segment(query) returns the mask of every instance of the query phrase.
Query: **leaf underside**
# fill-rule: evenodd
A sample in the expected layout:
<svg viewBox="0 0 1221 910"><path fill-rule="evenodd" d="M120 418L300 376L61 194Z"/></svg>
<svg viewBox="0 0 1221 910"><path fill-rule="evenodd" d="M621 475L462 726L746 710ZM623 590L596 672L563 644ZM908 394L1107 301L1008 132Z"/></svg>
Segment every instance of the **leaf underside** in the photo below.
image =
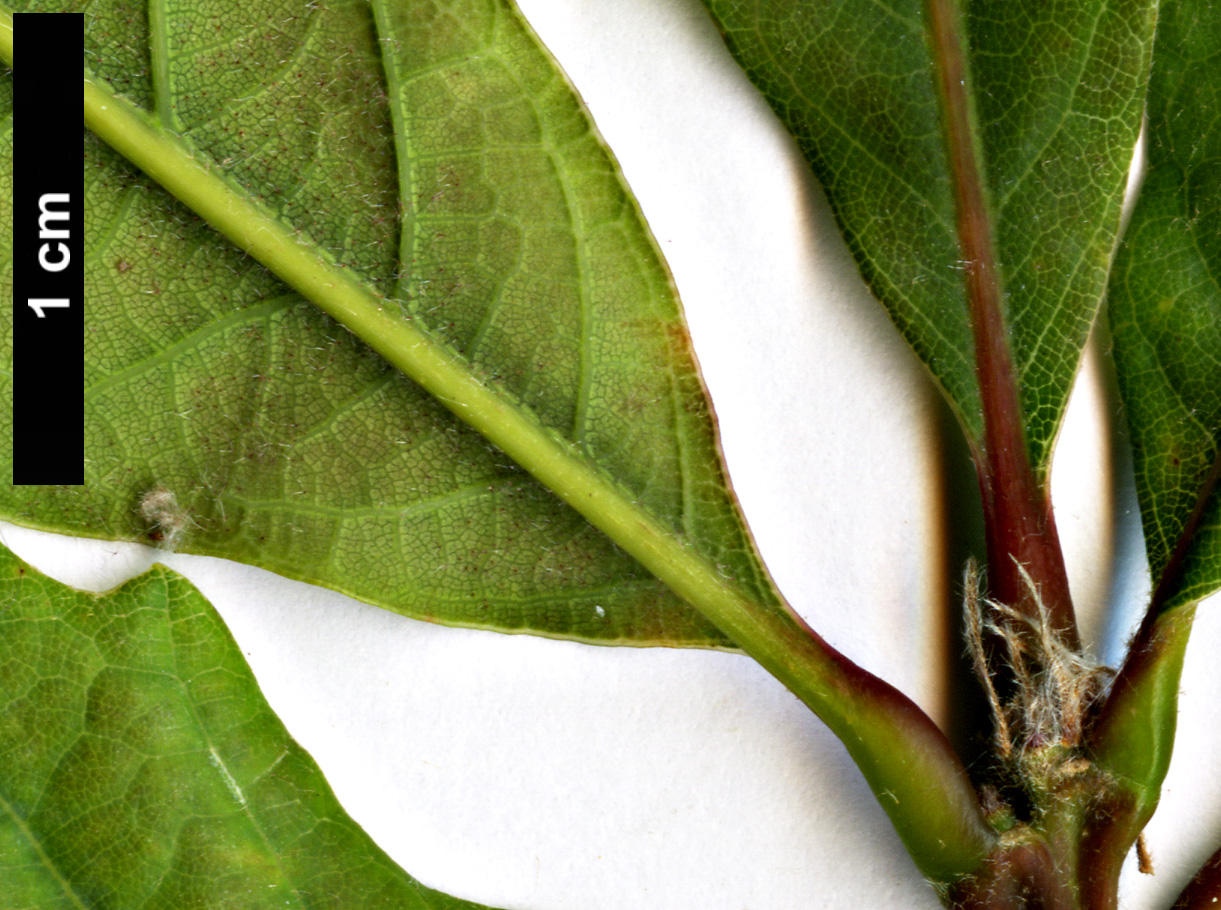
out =
<svg viewBox="0 0 1221 910"><path fill-rule="evenodd" d="M671 280L611 157L566 79L507 0L392 2L273 0L209 7L194 2L105 0L76 4L30 1L19 10L84 10L88 67L226 170L228 177L468 360L473 373L524 406L736 584L765 604L778 602L725 481L711 414ZM146 539L178 531L178 549L246 561L423 619L607 643L729 647L726 638L593 527L397 372L95 139L86 136L86 196L86 485L61 488L6 487L0 493L3 516L23 524L89 536ZM149 513L149 497L173 507ZM12 117L3 134L11 156Z"/></svg>
<svg viewBox="0 0 1221 910"><path fill-rule="evenodd" d="M1149 87L1148 166L1141 193L1116 259L1108 303L1120 387L1133 446L1136 480L1151 572L1156 586L1168 574L1155 606L1166 610L1198 601L1221 589L1221 488L1216 479L1221 456L1221 119L1221 7L1191 0L1164 3L1159 19L1155 64Z"/></svg>
<svg viewBox="0 0 1221 910"><path fill-rule="evenodd" d="M180 910L199 908L411 908L415 910L476 910L480 906L427 889L398 868L343 811L313 760L290 736L262 697L250 669L216 611L188 581L160 565L105 595L78 591L47 578L0 546L0 888L0 908L134 908Z"/></svg>
<svg viewBox="0 0 1221 910"><path fill-rule="evenodd" d="M1139 131L1155 4L1146 0L1066 0L1054 4L964 2L969 74L989 212L1031 466L1044 482L1081 351L1105 287L1132 150ZM775 0L705 0L734 54L795 138L821 183L866 281L937 380L977 448L984 434L955 208L954 182L941 127L933 57L922 0L841 0L815 5Z"/></svg>

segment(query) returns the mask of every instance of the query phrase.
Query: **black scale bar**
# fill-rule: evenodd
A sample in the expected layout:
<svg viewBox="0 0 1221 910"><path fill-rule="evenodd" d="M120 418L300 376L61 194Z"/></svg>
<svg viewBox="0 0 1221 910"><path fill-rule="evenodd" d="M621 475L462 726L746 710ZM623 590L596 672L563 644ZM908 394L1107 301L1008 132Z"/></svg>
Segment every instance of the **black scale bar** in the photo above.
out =
<svg viewBox="0 0 1221 910"><path fill-rule="evenodd" d="M13 484L80 484L84 482L83 369L84 316L83 253L83 95L81 78L84 33L83 14L15 14L14 19L14 57L20 56L20 77L14 76L13 310Z"/></svg>

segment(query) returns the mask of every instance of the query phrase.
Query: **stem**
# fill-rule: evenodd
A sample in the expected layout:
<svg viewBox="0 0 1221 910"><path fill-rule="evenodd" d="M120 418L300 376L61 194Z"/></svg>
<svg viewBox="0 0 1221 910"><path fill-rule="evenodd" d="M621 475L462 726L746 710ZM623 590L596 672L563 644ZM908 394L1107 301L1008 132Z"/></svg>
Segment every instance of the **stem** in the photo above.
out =
<svg viewBox="0 0 1221 910"><path fill-rule="evenodd" d="M984 438L974 453L985 513L990 596L1015 608L1036 622L1040 613L1017 567L1024 566L1036 584L1053 625L1072 649L1080 647L1065 568L1049 499L1032 472L1025 440L1020 400L1003 315L1001 284L982 169L982 152L976 131L961 13L957 0L925 0L946 145L954 187L958 235L974 341L974 353L984 421Z"/></svg>
<svg viewBox="0 0 1221 910"><path fill-rule="evenodd" d="M1096 763L1116 782L1082 848L1090 854L1089 879L1083 883L1086 893L1113 894L1123 860L1155 810L1171 758L1177 722L1177 703L1182 667L1200 592L1194 601L1182 586L1182 577L1192 546L1221 480L1221 446L1217 448L1211 467L1206 471L1195 502L1157 578L1146 613L1104 703L1100 707L1089 734L1088 745Z"/></svg>
<svg viewBox="0 0 1221 910"><path fill-rule="evenodd" d="M1086 865L1089 872L1082 889L1088 895L1113 895L1124 857L1156 809L1170 762L1177 726L1177 698L1184 659L1197 603L1165 609L1175 592L1185 558L1221 474L1221 450L1204 482L1195 507L1165 565L1151 599L1151 604L1090 733L1089 746L1097 764L1114 779L1113 791L1102 806L1097 822L1087 833L1082 849L1090 858ZM1221 869L1201 870L1214 898L1221 896ZM1180 901L1183 908L1204 907L1191 895L1203 894L1207 883L1191 886ZM1108 908L1112 905L1099 902L1090 905Z"/></svg>
<svg viewBox="0 0 1221 910"><path fill-rule="evenodd" d="M1070 889L1058 874L1057 862L1044 842L1032 840L996 851L979 872L949 890L950 904L956 910L1030 910L1033 906L1045 910L1077 910Z"/></svg>
<svg viewBox="0 0 1221 910"><path fill-rule="evenodd" d="M806 703L846 745L926 877L947 882L974 869L995 841L962 764L936 726L902 693L852 663L817 636L791 609L758 603L727 582L713 565L642 508L573 446L504 394L480 382L462 359L412 322L390 311L380 295L279 221L186 144L87 71L84 83L86 125L229 239L331 315L562 498L710 620Z"/></svg>
<svg viewBox="0 0 1221 910"><path fill-rule="evenodd" d="M1096 895L1113 894L1125 855L1154 812L1170 762L1177 722L1177 697L1184 658L1195 610L1195 604L1163 613L1145 627L1131 649L1090 732L1087 744L1096 765L1109 776L1112 786L1083 842L1083 852L1087 854L1085 892Z"/></svg>
<svg viewBox="0 0 1221 910"><path fill-rule="evenodd" d="M1178 686L1197 601L1167 608L1174 598L1188 552L1221 479L1221 445L1202 484L1196 502L1159 577L1147 611L1091 732L1091 746L1099 761L1119 776L1140 786L1151 813L1168 768L1176 724Z"/></svg>
<svg viewBox="0 0 1221 910"><path fill-rule="evenodd" d="M1221 848L1219 848L1196 874L1173 905L1172 910L1215 910L1221 903Z"/></svg>
<svg viewBox="0 0 1221 910"><path fill-rule="evenodd" d="M1124 805L1122 810L1111 810L1095 836L1099 844L1091 848L1096 857L1092 867L1096 878L1117 879L1122 858L1154 812L1170 762L1177 722L1177 700L1182 667L1197 605L1196 601L1166 609L1175 593L1188 552L1221 476L1221 447L1203 483L1197 501L1161 573L1149 607L1120 670L1090 732L1089 745L1096 762L1116 779L1117 796Z"/></svg>

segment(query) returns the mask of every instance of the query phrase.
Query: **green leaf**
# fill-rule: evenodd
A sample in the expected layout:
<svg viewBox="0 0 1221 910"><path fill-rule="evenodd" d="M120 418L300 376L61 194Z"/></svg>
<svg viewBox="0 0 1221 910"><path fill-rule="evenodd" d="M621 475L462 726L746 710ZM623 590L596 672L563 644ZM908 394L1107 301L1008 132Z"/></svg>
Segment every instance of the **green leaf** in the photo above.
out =
<svg viewBox="0 0 1221 910"><path fill-rule="evenodd" d="M953 155L978 153L984 218L966 231L978 234L981 222L990 231L1008 341L1016 373L1030 463L1043 482L1085 339L1102 295L1116 236L1126 177L1140 122L1155 7L1150 0L1074 0L1054 4L962 2L966 59L957 84L965 88L969 143L961 135ZM838 0L821 5L780 0L705 0L734 54L796 139L820 180L867 283L942 387L976 449L985 442L984 413L977 378L968 295L971 269L960 238L956 195L961 189L943 133L939 77L948 63L933 37L935 13L954 19L958 11L955 2Z"/></svg>
<svg viewBox="0 0 1221 910"><path fill-rule="evenodd" d="M240 652L216 611L188 581L160 566L104 595L77 591L44 576L0 546L0 882L0 908L22 908L259 908L471 908L479 906L426 888L405 873L344 813L312 758L294 742L267 704Z"/></svg>
<svg viewBox="0 0 1221 910"><path fill-rule="evenodd" d="M1108 304L1117 371L1133 446L1136 480L1150 569L1155 586L1154 605L1159 612L1197 602L1221 588L1221 383L1221 119L1221 8L1194 0L1165 3L1159 20L1155 64L1149 88L1148 167L1141 193L1116 260Z"/></svg>
<svg viewBox="0 0 1221 910"><path fill-rule="evenodd" d="M1153 587L1150 606L1095 725L1092 745L1097 760L1128 794L1131 838L1141 830L1155 810L1169 766L1176 731L1180 677L1197 603L1221 588L1221 350L1221 66L1221 9L1193 0L1176 0L1162 4L1148 95L1148 164L1141 192L1115 263L1107 299L1117 374L1132 442L1136 484Z"/></svg>
<svg viewBox="0 0 1221 910"><path fill-rule="evenodd" d="M88 64L102 77L182 134L191 149L360 282L385 296L393 310L469 362L476 376L507 395L680 542L759 601L777 603L720 468L714 426L669 276L619 174L572 90L516 12L499 0L456 4L285 3L265 0L215 13L194 3L133 3L90 3ZM726 639L609 540L368 350L94 139L88 139L86 242L91 329L87 359L87 471L85 488L4 490L4 514L23 524L93 536L164 537L175 524L179 549L247 561L416 616L450 623L610 642L727 646ZM151 494L172 509L141 507Z"/></svg>
<svg viewBox="0 0 1221 910"><path fill-rule="evenodd" d="M286 296L263 270L249 267L184 213L129 225L124 214L141 200L120 165L97 149L96 209L109 217L94 239L104 274L113 237L131 227L139 241L153 236L150 296L201 297L225 314L194 334L201 301L179 312L188 333L165 349L151 342L183 330L153 302L149 325L121 292L98 355L139 349L138 366L100 376L97 387L122 386L118 402L103 414L94 450L106 474L46 505L17 491L26 513L51 512L102 497L93 515L130 523L132 509L162 537L235 536L257 550L286 540L328 569L332 528L307 509L318 483L335 483L341 497L368 496L353 522L374 589L403 569L402 539L428 541L428 570L447 569L456 558L478 582L482 616L504 608L481 586L497 554L483 542L461 511L426 526L408 509L391 509L389 527L376 522L383 498L429 485L469 447L489 453L495 467L528 483L484 441L491 442L593 523L804 700L843 740L926 876L941 881L970 872L994 841L964 768L940 730L910 699L831 649L779 600L755 556L716 461L716 440L673 295L631 203L576 100L504 0L465 14L461 31L430 7L399 7L403 20L375 2L304 10L308 28L290 61L273 41L272 57L292 79L311 59L324 69L312 85L323 107L302 147L279 157L283 118L310 111L304 84L228 87L221 108L194 122L195 97L176 107L165 10L158 6L147 36L156 77L145 88L128 77L127 93L159 106L153 116L85 67L85 125L215 228L336 319L437 399L424 398L386 447L423 445L428 455L403 478L377 476L386 490L302 459L304 476L282 483L294 443L309 447L342 425L329 450L367 462L366 412L407 405L379 393L402 380L313 314L249 327L245 312L281 316ZM219 451L216 470L271 465L265 498L291 522L252 539L263 527L246 516L241 533L230 535L225 474L213 512L158 478L133 479L126 458L134 445L167 445L146 419L117 434L154 386L145 366L161 367L171 352L187 363L165 371L162 408L176 405L172 448L193 471L202 452ZM387 180L404 188L402 206L390 204L391 231L422 234L396 267L378 271L377 252L349 242L384 213L385 203L365 204L366 175L347 169L359 151L378 159L369 99L385 66L398 168ZM305 374L308 389L347 383L300 343L303 335L332 355L348 343L356 359L341 363L374 387L323 407L321 431L297 437L297 421L320 417L268 391L281 374ZM224 53L221 74L236 73L261 42L284 34L279 18L266 29L203 45L203 54ZM533 597L534 630L577 637L566 605ZM256 373L230 377L241 394L222 397L234 349L285 355L274 371L256 356ZM529 534L502 502L486 515L506 550ZM517 237L504 285L482 279L493 273L503 224ZM455 424L421 427L420 411L454 411L483 438ZM215 271L197 284L185 266L195 260L231 266L241 281ZM267 505L249 494L264 472L235 487L235 512ZM661 429L679 434L668 455L641 441ZM498 485L485 477L456 491L463 503ZM105 488L134 483L138 498L112 503ZM256 116L229 124L227 111L250 103ZM258 136L254 148L228 146L248 128ZM510 130L502 121L520 102L529 110ZM403 158L440 178L421 185ZM115 282L135 269L123 259L107 271ZM485 313L461 326L462 300ZM575 400L564 397L566 368L578 380ZM242 160L243 182L227 170L246 153L265 167ZM595 626L609 610L584 600ZM576 363L549 343L566 336ZM439 301L419 282L447 283ZM193 410L215 436L197 437ZM251 287L257 299L234 302L227 297ZM537 569L538 542L520 557ZM495 136L491 148L472 152L469 143ZM538 132L544 161L527 155ZM310 181L334 173L321 196ZM485 342L498 352L494 365L481 354ZM664 395L645 401L635 394L646 388ZM338 28L343 40L314 44ZM216 414L218 398L238 411ZM184 379L198 393L182 401ZM414 145L442 156L440 165Z"/></svg>

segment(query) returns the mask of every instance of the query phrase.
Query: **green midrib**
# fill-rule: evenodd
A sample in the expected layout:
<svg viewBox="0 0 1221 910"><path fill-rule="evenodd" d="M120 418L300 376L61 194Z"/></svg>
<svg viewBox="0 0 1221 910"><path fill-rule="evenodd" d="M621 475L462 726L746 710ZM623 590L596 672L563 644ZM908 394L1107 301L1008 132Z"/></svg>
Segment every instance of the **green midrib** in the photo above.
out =
<svg viewBox="0 0 1221 910"><path fill-rule="evenodd" d="M788 650L762 641L760 624L781 624L773 634L792 635L800 631L795 618L759 604L726 582L713 564L676 537L676 533L638 506L575 447L540 424L528 411L478 380L462 359L386 304L384 297L335 263L327 253L303 241L212 168L187 145L92 75L85 75L85 125L234 242L351 331L562 498L687 601L695 605L747 650L750 640L766 652Z"/></svg>

